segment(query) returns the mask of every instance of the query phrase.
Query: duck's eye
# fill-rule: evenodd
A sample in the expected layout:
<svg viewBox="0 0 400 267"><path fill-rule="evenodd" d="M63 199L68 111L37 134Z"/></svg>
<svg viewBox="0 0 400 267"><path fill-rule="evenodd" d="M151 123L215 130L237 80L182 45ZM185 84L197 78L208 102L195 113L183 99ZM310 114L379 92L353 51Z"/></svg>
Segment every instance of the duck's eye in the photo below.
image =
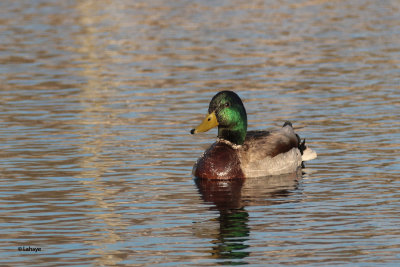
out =
<svg viewBox="0 0 400 267"><path fill-rule="evenodd" d="M229 107L230 105L230 103L228 101L226 104L225 102L225 107Z"/></svg>

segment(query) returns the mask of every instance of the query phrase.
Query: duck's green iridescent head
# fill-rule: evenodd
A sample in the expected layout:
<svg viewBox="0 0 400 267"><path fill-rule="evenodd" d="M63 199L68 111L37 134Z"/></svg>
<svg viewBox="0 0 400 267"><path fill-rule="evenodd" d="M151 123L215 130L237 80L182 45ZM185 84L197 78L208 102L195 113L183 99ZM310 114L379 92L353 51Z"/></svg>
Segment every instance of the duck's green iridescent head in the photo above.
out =
<svg viewBox="0 0 400 267"><path fill-rule="evenodd" d="M191 130L192 135L193 134L207 131L212 128L218 126L218 137L229 141L234 144L241 145L245 139L247 131L247 115L245 109L241 100L237 94L231 91L221 91L214 96L211 101L209 106L208 113L202 123L196 128Z"/></svg>

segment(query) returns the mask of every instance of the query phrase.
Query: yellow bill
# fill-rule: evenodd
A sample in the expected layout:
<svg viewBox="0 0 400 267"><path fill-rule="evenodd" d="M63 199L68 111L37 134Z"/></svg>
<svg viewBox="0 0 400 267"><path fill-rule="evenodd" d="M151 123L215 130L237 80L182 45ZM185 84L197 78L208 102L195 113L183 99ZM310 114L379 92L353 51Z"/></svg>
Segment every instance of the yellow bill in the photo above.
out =
<svg viewBox="0 0 400 267"><path fill-rule="evenodd" d="M193 134L201 132L205 132L219 125L216 117L215 112L210 113L212 114L207 114L206 116L200 125L195 128L191 130L191 134Z"/></svg>

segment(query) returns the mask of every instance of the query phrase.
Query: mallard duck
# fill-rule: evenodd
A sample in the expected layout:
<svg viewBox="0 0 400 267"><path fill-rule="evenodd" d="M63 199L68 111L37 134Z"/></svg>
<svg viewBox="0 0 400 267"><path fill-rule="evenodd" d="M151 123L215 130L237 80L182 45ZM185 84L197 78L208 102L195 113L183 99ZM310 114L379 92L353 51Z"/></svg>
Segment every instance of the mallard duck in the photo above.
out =
<svg viewBox="0 0 400 267"><path fill-rule="evenodd" d="M214 127L218 126L218 137L215 143L212 144L196 162L193 168L193 175L198 178L211 179L231 179L238 178L257 177L282 174L295 172L303 165L303 161L310 160L316 158L317 154L305 145L305 140L301 141L300 137L295 133L291 122L286 121L281 129L270 131L247 131L247 114L241 99L237 94L231 91L221 91L214 96L209 104L208 113L200 125L191 130L191 134L195 134L207 131Z"/></svg>

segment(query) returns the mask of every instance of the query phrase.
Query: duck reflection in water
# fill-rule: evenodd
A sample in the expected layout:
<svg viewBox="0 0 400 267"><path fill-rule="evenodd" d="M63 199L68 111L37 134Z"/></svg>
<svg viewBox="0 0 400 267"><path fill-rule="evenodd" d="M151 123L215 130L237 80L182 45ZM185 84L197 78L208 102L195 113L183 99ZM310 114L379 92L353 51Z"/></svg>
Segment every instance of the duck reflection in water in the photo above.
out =
<svg viewBox="0 0 400 267"><path fill-rule="evenodd" d="M229 260L221 262L223 264L246 264L246 262L240 261L250 255L248 242L251 229L249 225L249 214L244 207L249 205L256 206L265 206L283 203L299 201L297 197L295 199L288 197L298 190L298 184L301 177L301 171L290 174L275 176L255 178L224 180L215 180L195 178L195 182L204 202L212 204L211 210L217 210L219 213L217 220L219 224L219 231L214 243L211 254L214 258Z"/></svg>

